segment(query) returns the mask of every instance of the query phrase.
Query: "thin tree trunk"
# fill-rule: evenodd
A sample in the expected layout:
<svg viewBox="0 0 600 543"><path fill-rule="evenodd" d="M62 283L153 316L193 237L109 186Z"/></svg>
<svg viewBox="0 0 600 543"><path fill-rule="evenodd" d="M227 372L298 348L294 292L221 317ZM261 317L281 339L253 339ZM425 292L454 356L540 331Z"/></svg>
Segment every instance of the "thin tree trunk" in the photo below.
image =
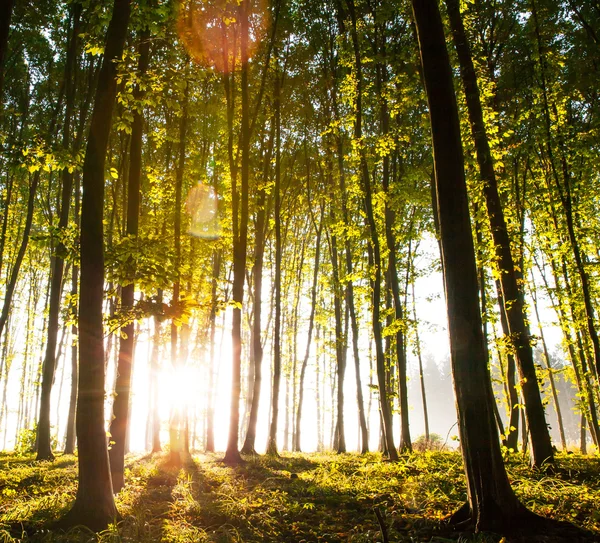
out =
<svg viewBox="0 0 600 543"><path fill-rule="evenodd" d="M323 452L323 413L321 387L324 379L320 380L321 370L321 351L319 348L319 344L321 328L317 322L315 338L316 348L316 368L315 372L316 386L316 405L317 413L316 417L317 445L317 452Z"/></svg>
<svg viewBox="0 0 600 543"><path fill-rule="evenodd" d="M75 320L71 326L71 381L69 407L66 429L65 445L64 454L74 454L75 446L75 419L77 398L78 362L77 342L75 340L78 330ZM75 300L78 290L78 283L79 269L77 266L73 266L71 285L71 305L70 309L73 319L77 314L77 306ZM80 207L76 201L76 208Z"/></svg>
<svg viewBox="0 0 600 543"><path fill-rule="evenodd" d="M48 320L48 331L46 349L42 372L40 408L37 431L37 460L50 460L54 459L51 446L50 425L50 412L51 392L54 381L57 361L56 356L56 346L59 323L59 314L63 287L64 261L61 255L66 249L60 241L54 250L51 258L50 301ZM75 99L75 69L77 60L78 40L82 7L80 3L74 3L72 7L72 27L69 39L65 69L66 93L66 105L62 143L63 149L67 150L71 143L71 122L73 115ZM64 231L68 224L70 203L72 197L73 173L69 172L68 168L64 168L62 172L62 184L59 221L58 225L59 231Z"/></svg>
<svg viewBox="0 0 600 543"><path fill-rule="evenodd" d="M346 358L344 354L345 348L345 340L343 332L342 303L341 283L339 277L339 260L337 244L337 235L332 233L330 236L330 253L333 276L332 282L335 325L335 341L336 363L337 391L336 414L334 445L338 453L342 453L346 452L344 424L344 381L346 365ZM331 221L334 225L336 221L333 205L335 200L332 193L331 198Z"/></svg>
<svg viewBox="0 0 600 543"><path fill-rule="evenodd" d="M415 329L415 346L419 367L419 376L422 399L426 443L429 444L430 437L429 422L425 382L421 348L419 332L419 322L417 316L416 305L415 288L414 284L415 280L414 263L414 259L412 263L413 279L411 284L412 292L412 301L413 317Z"/></svg>
<svg viewBox="0 0 600 543"><path fill-rule="evenodd" d="M154 331L150 365L151 377L152 401L151 422L151 449L152 453L158 453L162 451L160 433L159 394L159 355L161 339L162 323L160 316L154 316ZM162 307L163 299L163 290L159 288L157 296L157 305Z"/></svg>
<svg viewBox="0 0 600 543"><path fill-rule="evenodd" d="M582 409L580 420L580 454L587 455L587 446L586 425L586 419L584 411Z"/></svg>
<svg viewBox="0 0 600 543"><path fill-rule="evenodd" d="M263 356L262 333L262 288L265 242L266 200L266 186L269 175L270 165L272 155L275 130L276 123L272 123L267 151L265 154L263 170L263 186L259 188L257 200L257 211L255 231L254 263L253 276L254 300L254 319L253 324L252 347L254 355L254 376L252 394L252 401L245 440L242 450L243 454L256 454L255 448L256 430L262 382L262 366Z"/></svg>
<svg viewBox="0 0 600 543"><path fill-rule="evenodd" d="M181 216L183 181L186 156L187 134L189 99L189 82L185 82L183 109L179 129L179 153L176 177L176 182L174 216L174 234L176 279L173 285L173 293L171 303L172 308L178 308L180 293L181 263ZM179 404L172 407L169 424L170 448L169 456L170 462L176 465L180 465L183 459L182 454L184 446L183 439L183 413ZM181 359L178 350L178 326L173 318L171 325L171 360L172 370L177 375L178 370L181 366Z"/></svg>
<svg viewBox="0 0 600 543"><path fill-rule="evenodd" d="M280 74L276 72L274 84L275 131L275 185L274 189L275 207L275 275L274 279L275 293L274 303L275 307L275 317L273 345L273 380L271 406L271 417L267 447L267 455L278 455L277 446L277 438L281 373L281 265L282 255L281 226L281 129L280 109L281 79Z"/></svg>
<svg viewBox="0 0 600 543"><path fill-rule="evenodd" d="M372 282L373 293L372 298L372 324L376 349L377 369L382 419L382 429L388 455L391 460L398 460L398 454L394 443L392 415L387 395L385 373L385 357L383 351L381 321L380 316L382 261L380 254L380 246L373 207L373 198L367 161L364 148L362 146L362 63L358 38L356 13L353 0L347 0L352 22L351 30L356 74L356 116L354 126L354 137L360 146L360 175L373 254L373 260L375 276Z"/></svg>
<svg viewBox="0 0 600 543"><path fill-rule="evenodd" d="M565 432L560 404L558 400L558 396L555 383L553 369L544 334L539 312L535 287L532 275L531 282L531 291L536 318L538 325L538 329L542 344L544 356L545 357L550 385L556 412L562 449L565 453L567 450L567 446Z"/></svg>
<svg viewBox="0 0 600 543"><path fill-rule="evenodd" d="M217 306L218 302L217 293L218 279L220 274L222 257L222 250L218 249L213 252L213 265L212 270L211 293L210 325L210 349L209 372L209 391L207 400L208 404L207 409L206 434L206 452L214 452L215 448L214 441L214 409L215 387L215 343Z"/></svg>
<svg viewBox="0 0 600 543"><path fill-rule="evenodd" d="M296 414L295 431L293 443L293 451L297 452L301 451L301 431L302 413L304 394L304 384L307 366L309 357L316 310L317 292L317 285L320 262L320 249L324 211L324 207L322 207L318 226L314 225L316 231L315 250L315 256L313 268L313 281L311 289L311 310L309 318L309 325L305 355L302 362L299 381L298 402Z"/></svg>
<svg viewBox="0 0 600 543"><path fill-rule="evenodd" d="M22 240L14 263L11 272L10 277L6 285L4 302L0 316L0 337L7 323L10 310L12 306L12 302L20 269L28 244L33 219L35 196L40 178L40 172L39 170L34 173L29 189L26 216Z"/></svg>

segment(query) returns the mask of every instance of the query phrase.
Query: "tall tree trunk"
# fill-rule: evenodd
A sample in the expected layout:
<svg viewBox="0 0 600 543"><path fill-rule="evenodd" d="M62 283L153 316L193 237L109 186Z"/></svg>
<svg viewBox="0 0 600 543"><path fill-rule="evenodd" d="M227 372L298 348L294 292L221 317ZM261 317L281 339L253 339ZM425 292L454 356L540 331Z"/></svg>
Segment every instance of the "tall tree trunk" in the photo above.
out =
<svg viewBox="0 0 600 543"><path fill-rule="evenodd" d="M344 428L344 380L346 364L345 349L345 338L343 332L342 301L341 285L339 275L339 261L337 240L337 236L333 232L330 237L330 253L333 276L332 280L335 326L336 378L337 376L337 391L336 414L334 445L338 453L342 453L346 452L345 434ZM334 211L335 199L333 193L331 195L331 222L335 225L336 219Z"/></svg>
<svg viewBox="0 0 600 543"><path fill-rule="evenodd" d="M469 117L488 213L504 301L504 305L511 338L517 358L527 419L531 434L532 458L533 466L540 467L546 462L553 462L553 450L547 425L536 373L522 293L520 293L508 232L498 191L493 159L491 153L485 125L476 75L459 8L459 0L446 0L454 42L457 51Z"/></svg>
<svg viewBox="0 0 600 543"><path fill-rule="evenodd" d="M322 452L324 447L323 444L323 420L324 410L322 407L322 399L321 386L324 386L325 379L320 379L321 371L321 351L319 347L320 334L321 328L318 322L317 324L315 341L316 345L316 368L315 372L316 386L315 385L316 393L316 408L317 412L316 417L317 447L317 452Z"/></svg>
<svg viewBox="0 0 600 543"><path fill-rule="evenodd" d="M176 177L174 219L174 237L176 278L173 285L173 291L171 306L177 309L179 305L181 272L181 216L183 181L186 157L188 115L189 101L189 82L185 83L183 109L179 129L179 153ZM170 449L169 454L170 462L176 465L180 465L182 461L183 444L183 419L182 406L177 401L175 406L172 406L169 423ZM178 370L181 366L181 358L178 349L178 326L174 318L171 323L171 370L179 377Z"/></svg>
<svg viewBox="0 0 600 543"><path fill-rule="evenodd" d="M413 318L415 329L415 346L419 367L419 376L422 400L426 443L429 444L430 437L429 422L425 382L419 331L419 322L417 316L415 290L415 283L414 258L411 263L411 266L413 277L411 284L412 292L412 306Z"/></svg>
<svg viewBox="0 0 600 543"><path fill-rule="evenodd" d="M113 494L104 421L104 404L105 384L102 307L103 303L104 267L103 214L105 160L116 92L117 60L122 57L130 14L130 0L115 0L113 11L106 38L104 58L99 76L82 174L83 194L81 220L81 270L80 307L86 308L79 314L79 342L80 364L76 422L79 457L79 482L76 498L72 508L63 519L63 525L82 524L96 531L105 529L110 522L114 522L117 515Z"/></svg>
<svg viewBox="0 0 600 543"><path fill-rule="evenodd" d="M5 0L0 7L0 121L2 120L3 114L3 88L5 68L5 63L10 25L13 9L15 4L15 0Z"/></svg>
<svg viewBox="0 0 600 543"><path fill-rule="evenodd" d="M567 450L567 446L565 432L560 404L558 398L552 365L539 313L536 292L532 274L531 281L531 292L534 304L534 311L538 325L538 329L542 343L543 351L546 362L549 380L553 399L556 412L562 449L565 453Z"/></svg>
<svg viewBox="0 0 600 543"><path fill-rule="evenodd" d="M262 366L263 356L262 333L262 287L265 241L266 199L266 188L269 175L270 165L273 149L274 136L276 123L272 123L267 151L265 154L263 170L263 185L258 189L256 222L255 229L254 264L253 277L254 299L254 319L253 324L252 347L254 355L254 374L251 405L247 430L242 452L246 454L256 454L255 448L256 432L262 380Z"/></svg>
<svg viewBox="0 0 600 543"><path fill-rule="evenodd" d="M71 380L69 406L66 429L65 445L64 454L74 454L75 448L75 421L77 398L78 382L78 357L76 337L78 329L75 320L77 313L77 305L75 301L78 292L79 270L78 266L73 266L71 282L71 304L70 311L74 321L71 327ZM76 208L80 207L76 201Z"/></svg>
<svg viewBox="0 0 600 543"><path fill-rule="evenodd" d="M241 31L240 41L241 51L241 183L239 195L236 187L232 186L232 206L234 227L233 246L233 278L232 295L235 306L233 310L232 323L232 370L230 424L227 448L224 461L230 464L236 464L242 461L239 451L239 426L240 418L239 409L241 388L242 322L242 310L247 252L249 194L248 190L249 176L249 134L248 72L249 11L249 1L241 1L238 9Z"/></svg>
<svg viewBox="0 0 600 543"><path fill-rule="evenodd" d="M115 396L113 404L113 415L110 425L111 446L109 453L113 490L116 494L124 487L124 457L127 449L131 388L131 380L135 335L135 323L128 314L128 324L121 329L115 388ZM138 83L133 95L137 102L133 117L130 145L127 193L126 236L137 239L139 228L140 191L142 168L142 152L144 121L143 108L141 101L144 94ZM138 69L138 77L143 79L148 69L150 50L150 32L147 25L140 33ZM133 276L130 282L122 286L121 295L121 313L131 313L134 305L135 286Z"/></svg>
<svg viewBox="0 0 600 543"><path fill-rule="evenodd" d="M221 268L222 254L222 250L218 249L213 252L212 278L211 283L211 295L210 324L210 340L209 381L209 386L206 427L206 452L214 452L215 448L214 443L214 410L215 388L215 347L216 325L216 318L218 301L217 292L218 281Z"/></svg>
<svg viewBox="0 0 600 543"><path fill-rule="evenodd" d="M382 264L379 241L373 206L373 198L367 161L365 151L362 145L362 63L357 28L357 19L353 0L347 0L352 22L351 30L356 74L356 98L354 132L354 137L360 147L360 174L371 244L373 253L373 261L375 277L372 282L372 322L376 353L380 404L382 419L382 430L387 452L391 460L397 460L398 454L394 443L392 415L387 393L386 384L385 358L383 348L382 326L380 315Z"/></svg>
<svg viewBox="0 0 600 543"><path fill-rule="evenodd" d="M436 0L412 0L412 6L418 34L419 46L430 115L441 238L443 271L444 275L454 385L456 394L462 453L467 478L468 506L462 509L473 522L477 530L503 531L527 512L513 493L504 466L491 403L493 399L488 366L486 361L478 294L477 275L467 196L460 128L451 67L446 45L442 20Z"/></svg>
<svg viewBox="0 0 600 543"><path fill-rule="evenodd" d="M302 362L299 380L298 401L296 414L295 431L293 442L293 451L297 452L301 451L301 431L302 411L304 395L304 385L305 377L310 351L316 309L317 291L317 285L320 262L320 247L323 222L324 208L322 205L321 213L318 225L314 224L316 232L315 249L315 258L313 268L313 281L311 289L311 310L309 318L309 325L305 355Z"/></svg>
<svg viewBox="0 0 600 543"><path fill-rule="evenodd" d="M37 460L50 460L55 459L51 448L50 427L50 412L51 392L55 377L56 363L56 346L59 323L59 313L63 287L64 261L61 255L65 249L63 244L59 242L54 250L51 258L50 301L48 320L48 332L45 356L43 364L39 415L37 431ZM78 40L82 7L80 3L74 3L72 7L72 26L69 39L65 69L66 93L66 107L64 120L62 145L64 150L68 150L71 143L71 122L73 114L75 97L75 67L77 60ZM62 172L62 184L59 221L58 227L61 232L68 226L70 203L72 196L73 174L69 172L68 168L64 168Z"/></svg>
<svg viewBox="0 0 600 543"><path fill-rule="evenodd" d="M267 454L277 455L277 438L281 373L281 265L282 255L281 226L281 118L281 96L281 75L276 72L274 84L275 132L275 184L274 188L275 208L275 275L274 279L275 295L274 303L275 307L275 318L273 342L273 379L271 409L271 418L268 437Z"/></svg>
<svg viewBox="0 0 600 543"><path fill-rule="evenodd" d="M360 373L359 336L359 328L355 305L353 277L353 256L351 244L349 237L345 236L344 243L346 282L345 302L349 310L352 335L352 346L355 372L357 403L361 443L360 448L362 454L369 451L368 440L368 430L365 412L362 385ZM345 225L350 225L348 205L348 194L346 186L346 178L344 160L343 131L338 130L336 136L337 157L339 176L339 186L341 195L342 217ZM340 119L336 85L334 83L331 90L334 118L337 123Z"/></svg>
<svg viewBox="0 0 600 543"><path fill-rule="evenodd" d="M532 12L535 28L541 76L544 115L547 140L546 144L553 178L566 220L568 237L573 254L577 271L581 284L581 291L584 303L586 327L593 346L594 364L597 375L600 376L600 341L596 327L594 306L590 289L589 278L584 265L584 260L581 249L575 230L573 207L573 196L571 186L571 174L568 164L562 134L558 136L561 154L560 161L562 177L562 182L559 176L553 150L551 128L551 121L547 89L546 72L546 62L535 0L532 0Z"/></svg>
<svg viewBox="0 0 600 543"><path fill-rule="evenodd" d="M153 340L150 364L152 397L151 398L152 405L151 416L151 449L152 453L158 453L162 451L160 433L160 417L158 404L159 402L159 354L161 339L162 323L161 319L158 315L154 317L154 329ZM163 299L163 290L159 289L157 295L157 305L162 307Z"/></svg>
<svg viewBox="0 0 600 543"><path fill-rule="evenodd" d="M509 418L508 429L505 434L505 444L508 449L516 452L518 449L518 440L520 423L520 419L522 407L519 401L519 396L516 379L516 366L514 354L510 349L506 349L506 362L507 362L505 379L508 393L508 398ZM497 279L496 286L498 300L498 304L501 309L500 314L500 318L503 335L506 338L510 337L510 333L506 311L502 310L505 307L505 303L501 286ZM501 351L499 350L498 356L501 357Z"/></svg>

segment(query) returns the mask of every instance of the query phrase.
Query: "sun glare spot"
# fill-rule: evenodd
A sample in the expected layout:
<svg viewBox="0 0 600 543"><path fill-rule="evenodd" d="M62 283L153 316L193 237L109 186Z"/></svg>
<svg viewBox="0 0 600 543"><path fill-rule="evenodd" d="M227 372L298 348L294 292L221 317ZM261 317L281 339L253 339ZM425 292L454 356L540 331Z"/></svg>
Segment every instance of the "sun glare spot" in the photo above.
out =
<svg viewBox="0 0 600 543"><path fill-rule="evenodd" d="M188 233L196 237L207 239L218 239L220 236L220 227L217 214L218 200L216 192L214 188L202 183L199 183L190 190L186 203L186 210L190 217L190 225Z"/></svg>
<svg viewBox="0 0 600 543"><path fill-rule="evenodd" d="M248 54L251 58L269 26L269 14L264 0L243 0L239 1L213 0L205 2L200 6L194 3L186 2L181 2L178 17L177 28L179 37L191 58L199 64L227 73L235 70L240 58L241 33L240 14L242 9L248 9L249 31Z"/></svg>
<svg viewBox="0 0 600 543"><path fill-rule="evenodd" d="M193 404L195 400L194 387L198 381L198 377L191 366L186 365L176 368L167 368L161 372L161 376L159 386L161 390L161 394L167 401L171 409L181 411Z"/></svg>

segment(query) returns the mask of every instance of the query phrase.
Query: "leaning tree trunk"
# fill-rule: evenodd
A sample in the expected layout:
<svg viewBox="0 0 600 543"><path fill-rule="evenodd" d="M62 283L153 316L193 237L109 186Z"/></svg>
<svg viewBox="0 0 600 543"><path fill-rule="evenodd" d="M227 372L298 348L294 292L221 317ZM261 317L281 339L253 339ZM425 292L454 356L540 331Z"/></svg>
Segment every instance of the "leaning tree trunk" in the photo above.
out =
<svg viewBox="0 0 600 543"><path fill-rule="evenodd" d="M531 435L532 461L534 466L541 467L544 462L553 462L553 450L537 378L527 322L526 312L517 281L517 275L511 251L509 236L499 195L493 161L486 132L476 74L460 13L458 0L446 0L455 46L457 51L469 117L488 213L504 301L504 306L511 339L515 349L519 369L526 416Z"/></svg>
<svg viewBox="0 0 600 543"><path fill-rule="evenodd" d="M461 440L461 446L467 479L469 517L477 530L503 531L527 512L512 491L504 466L491 403L493 399L482 330L474 249L470 223L458 111L454 92L452 71L446 45L442 20L436 0L412 0L431 121L437 195L453 375Z"/></svg>
<svg viewBox="0 0 600 543"><path fill-rule="evenodd" d="M135 335L135 322L127 314L128 324L121 329L113 409L113 416L110 426L110 433L112 445L109 451L110 466L114 492L120 491L124 485L124 457L127 449L131 388L131 380ZM133 116L131 137L127 193L127 212L126 235L132 238L137 238L139 229L140 188L141 184L143 130L144 120L141 102L143 92L138 84L133 97L138 101ZM140 34L138 76L144 78L148 67L150 50L150 29L146 26ZM132 277L130 283L121 286L121 310L124 314L132 311L134 303L135 285Z"/></svg>
<svg viewBox="0 0 600 543"><path fill-rule="evenodd" d="M104 58L99 76L82 174L83 193L81 223L81 269L80 306L86 309L79 314L79 346L80 358L79 385L76 422L79 457L79 482L75 503L62 521L64 526L82 524L96 531L105 529L110 522L114 522L117 515L114 499L109 465L104 415L104 403L105 385L102 304L104 283L104 253L103 222L105 161L116 93L117 60L122 57L130 14L130 0L115 0L113 12L107 33Z"/></svg>
<svg viewBox="0 0 600 543"><path fill-rule="evenodd" d="M544 355L547 367L549 380L555 408L557 415L557 420L562 449L564 453L567 451L567 446L564 426L563 422L562 413L558 397L554 376L554 371L550 357L539 313L536 291L532 272L530 287L533 300L533 305L536 318Z"/></svg>

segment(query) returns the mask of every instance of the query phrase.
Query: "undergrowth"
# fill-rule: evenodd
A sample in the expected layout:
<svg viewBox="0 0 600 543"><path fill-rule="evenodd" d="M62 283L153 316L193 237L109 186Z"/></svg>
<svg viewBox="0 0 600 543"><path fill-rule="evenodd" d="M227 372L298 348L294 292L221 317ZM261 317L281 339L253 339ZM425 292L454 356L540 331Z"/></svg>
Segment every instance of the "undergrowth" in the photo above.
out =
<svg viewBox="0 0 600 543"><path fill-rule="evenodd" d="M202 543L257 542L289 543L335 542L370 543L382 540L382 526L376 517L378 511L390 541L439 543L475 541L481 543L509 541L493 534L453 534L442 520L459 507L466 499L465 482L460 454L453 452L428 451L403 456L398 463L383 462L380 455L287 454L277 458L262 457L248 458L244 465L233 468L223 464L219 455L195 455L192 462L179 469L170 467L163 455L129 456L126 465L126 488L115 498L122 520L101 534L93 534L81 527L62 534L51 530L52 522L68 511L76 492L76 456L62 456L51 462L36 462L31 455L0 454L0 543L135 542ZM510 458L507 465L512 485L522 502L533 511L550 518L566 520L597 534L600 542L600 466L597 458L558 454L556 471L551 475L533 471L517 458Z"/></svg>

